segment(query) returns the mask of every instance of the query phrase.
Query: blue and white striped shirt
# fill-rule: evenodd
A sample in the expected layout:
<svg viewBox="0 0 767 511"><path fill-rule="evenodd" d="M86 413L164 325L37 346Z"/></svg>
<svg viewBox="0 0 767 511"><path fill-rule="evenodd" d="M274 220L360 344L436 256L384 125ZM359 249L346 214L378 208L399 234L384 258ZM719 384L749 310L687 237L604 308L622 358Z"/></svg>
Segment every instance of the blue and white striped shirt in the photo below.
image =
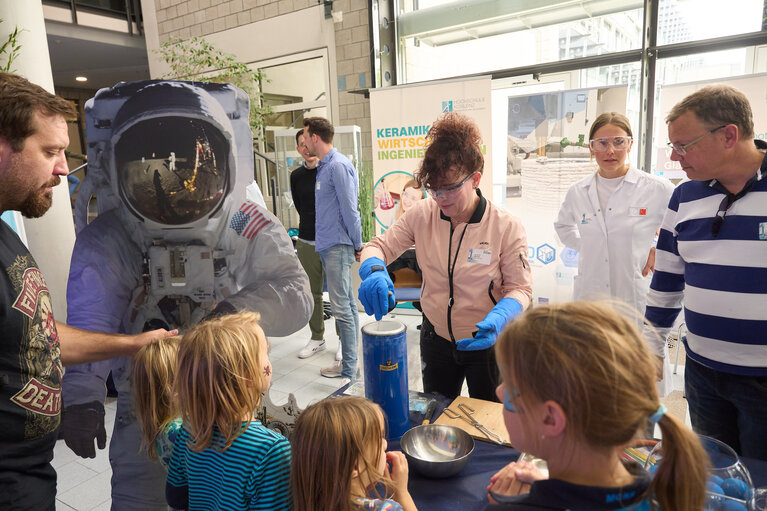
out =
<svg viewBox="0 0 767 511"><path fill-rule="evenodd" d="M660 356L667 335L684 303L684 315L688 332L685 345L691 359L713 369L729 373L767 376L767 178L767 156L756 174L752 188L729 206L718 236L713 237L711 227L720 205L728 192L716 180L684 182L673 191L658 239L655 270L647 300L646 319L657 327L658 338L651 327L645 327L645 338Z"/></svg>
<svg viewBox="0 0 767 511"><path fill-rule="evenodd" d="M188 445L189 433L183 425L179 431L173 448L166 485L166 496L169 506L191 510L268 510L272 511L292 509L292 493L290 489L290 463L291 457L290 444L285 437L264 427L257 421L252 421L244 431L225 452L209 448L198 453L190 450Z"/></svg>

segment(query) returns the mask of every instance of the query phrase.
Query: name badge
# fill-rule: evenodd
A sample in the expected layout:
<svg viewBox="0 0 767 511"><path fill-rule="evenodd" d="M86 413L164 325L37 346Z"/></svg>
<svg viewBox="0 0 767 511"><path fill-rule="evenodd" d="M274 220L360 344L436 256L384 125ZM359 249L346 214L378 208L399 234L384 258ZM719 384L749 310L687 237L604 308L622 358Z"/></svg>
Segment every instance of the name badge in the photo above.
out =
<svg viewBox="0 0 767 511"><path fill-rule="evenodd" d="M486 265L490 264L491 259L492 251L487 249L478 249L470 248L469 250L468 263L477 263Z"/></svg>
<svg viewBox="0 0 767 511"><path fill-rule="evenodd" d="M318 180L316 183L316 190L320 190L320 186L321 184Z"/></svg>
<svg viewBox="0 0 767 511"><path fill-rule="evenodd" d="M629 207L629 216L646 216L647 214L647 208L645 207Z"/></svg>

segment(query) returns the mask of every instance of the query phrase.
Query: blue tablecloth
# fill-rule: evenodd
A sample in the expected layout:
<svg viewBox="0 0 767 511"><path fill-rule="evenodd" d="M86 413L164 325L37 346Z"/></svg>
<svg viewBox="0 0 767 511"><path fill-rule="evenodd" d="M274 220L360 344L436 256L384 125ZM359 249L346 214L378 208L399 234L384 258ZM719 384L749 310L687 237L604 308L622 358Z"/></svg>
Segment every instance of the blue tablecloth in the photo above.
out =
<svg viewBox="0 0 767 511"><path fill-rule="evenodd" d="M408 488L419 510L428 511L434 510L447 511L482 511L488 504L486 488L492 475L508 463L517 459L520 452L512 448L477 440L474 452L467 466L456 476L444 479L432 479L422 476L411 469ZM741 458L751 474L754 487L767 487L767 462L748 458ZM435 420L449 404L449 400L441 399L438 403L434 416ZM422 416L415 412L411 412L411 425L420 424ZM399 450L399 441L391 441L388 450Z"/></svg>
<svg viewBox="0 0 767 511"><path fill-rule="evenodd" d="M486 490L490 477L506 464L518 458L519 452L513 449L478 440L475 444L475 451L466 467L456 476L445 479L429 479L410 471L409 490L419 510L462 511L482 511L488 503ZM746 458L742 459L751 474L755 487L767 486L767 462ZM395 450L399 449L399 442L391 442L389 449Z"/></svg>
<svg viewBox="0 0 767 511"><path fill-rule="evenodd" d="M408 488L419 510L426 511L435 510L478 511L484 509L488 504L486 488L492 475L508 463L517 459L520 452L512 448L478 440L476 440L474 451L468 463L460 473L450 478L436 479L425 477L410 469ZM449 399L438 397L433 419L436 420L451 402ZM411 410L410 418L412 427L421 424L424 415ZM389 441L388 450L400 450L399 440Z"/></svg>
<svg viewBox="0 0 767 511"><path fill-rule="evenodd" d="M767 461L764 461L747 458L742 458L743 462L748 469L751 475L753 483L755 487L767 487Z"/></svg>
<svg viewBox="0 0 767 511"><path fill-rule="evenodd" d="M433 510L480 511L488 504L486 488L492 475L509 462L517 459L519 452L509 447L500 446L482 441L476 441L474 453L466 467L457 475L449 478L441 479L432 479L421 476L411 469L408 488L419 510L429 511ZM389 443L389 450L399 450L399 442L395 441Z"/></svg>
<svg viewBox="0 0 767 511"><path fill-rule="evenodd" d="M492 475L508 463L517 459L520 452L512 448L478 440L475 443L475 449L469 462L460 473L453 477L442 479L433 479L422 476L411 469L408 487L412 497L420 511L481 511L488 505L486 488ZM748 458L741 458L750 472L755 487L767 487L767 462ZM438 398L433 418L435 421L451 401L444 398ZM410 417L412 426L420 424L423 417L421 413L411 411ZM388 450L400 450L399 440L389 441ZM343 387L335 394L341 394L347 387Z"/></svg>

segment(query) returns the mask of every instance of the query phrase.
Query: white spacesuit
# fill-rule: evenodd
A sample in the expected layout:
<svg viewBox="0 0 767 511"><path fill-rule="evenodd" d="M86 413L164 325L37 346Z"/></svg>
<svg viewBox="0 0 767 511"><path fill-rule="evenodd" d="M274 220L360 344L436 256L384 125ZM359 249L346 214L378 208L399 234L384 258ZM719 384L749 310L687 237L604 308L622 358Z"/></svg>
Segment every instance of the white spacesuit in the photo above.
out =
<svg viewBox="0 0 767 511"><path fill-rule="evenodd" d="M208 315L249 309L261 313L261 325L268 336L286 336L307 325L313 306L308 279L294 252L291 241L279 221L265 209L262 195L253 181L252 141L248 123L248 97L233 85L144 81L102 89L86 105L88 144L88 175L79 194L76 213L78 234L72 258L67 295L69 325L91 330L133 333L160 325L183 329ZM113 510L167 509L164 498L165 474L162 466L139 453L140 431L134 413L130 379L130 358L68 367L63 382L64 416L62 428L66 442L79 456L94 457L94 439L102 449L106 441L103 420L105 381L111 369L119 396L110 449ZM86 226L90 195L97 196L99 216Z"/></svg>

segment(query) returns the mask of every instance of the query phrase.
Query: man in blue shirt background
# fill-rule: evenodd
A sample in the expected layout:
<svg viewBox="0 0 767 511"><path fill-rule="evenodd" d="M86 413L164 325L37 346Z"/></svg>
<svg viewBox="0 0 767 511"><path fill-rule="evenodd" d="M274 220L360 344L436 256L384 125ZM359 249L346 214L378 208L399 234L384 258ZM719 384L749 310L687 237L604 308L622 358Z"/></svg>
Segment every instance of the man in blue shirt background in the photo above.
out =
<svg viewBox="0 0 767 511"><path fill-rule="evenodd" d="M351 283L351 266L355 259L355 254L361 250L362 244L360 216L357 207L359 182L356 170L350 161L333 147L334 127L328 120L320 117L304 118L304 143L310 153L319 159L315 190L316 219L315 224L315 249L320 255L325 273L331 308L337 324L342 348L342 361L321 369L321 374L326 377L340 377L351 380L356 374L359 323L357 307Z"/></svg>

